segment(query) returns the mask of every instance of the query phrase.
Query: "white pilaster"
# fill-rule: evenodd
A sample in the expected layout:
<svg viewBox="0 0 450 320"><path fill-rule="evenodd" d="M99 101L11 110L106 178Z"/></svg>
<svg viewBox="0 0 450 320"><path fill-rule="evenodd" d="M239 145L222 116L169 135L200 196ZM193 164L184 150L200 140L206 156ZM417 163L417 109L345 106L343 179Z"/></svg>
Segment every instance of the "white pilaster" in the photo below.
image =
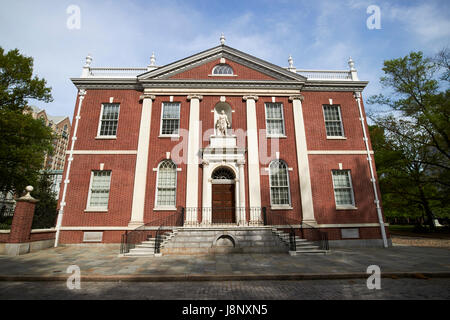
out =
<svg viewBox="0 0 450 320"><path fill-rule="evenodd" d="M206 160L202 161L203 172L202 199L202 225L208 225L212 222L211 218L212 196L211 194L212 190L210 179L210 163Z"/></svg>
<svg viewBox="0 0 450 320"><path fill-rule="evenodd" d="M300 187L300 191L302 206L303 221L315 224L316 223L314 213L311 184L306 138L302 107L302 102L304 98L301 94L289 97L289 99L293 104L294 123L297 154L298 171Z"/></svg>
<svg viewBox="0 0 450 320"><path fill-rule="evenodd" d="M152 107L152 103L156 96L144 94L140 97L143 100L139 133L138 148L137 152L135 174L133 196L131 219L129 223L129 227L137 227L143 224L145 196L146 191L147 173L150 136L151 121Z"/></svg>
<svg viewBox="0 0 450 320"><path fill-rule="evenodd" d="M249 205L251 213L250 222L252 224L256 224L263 223L259 214L251 214L261 208L260 179L259 152L258 143L257 121L256 116L256 102L259 97L250 95L242 97L246 102L247 121L248 165L248 171L249 175L248 179L249 189Z"/></svg>
<svg viewBox="0 0 450 320"><path fill-rule="evenodd" d="M200 101L204 98L200 95L192 95L188 95L187 98L190 102L189 130L188 139L187 164L187 176L186 199L186 207L191 210L191 214L185 218L187 218L185 222L186 225L193 225L198 224L197 215L198 201L198 166L200 162L198 155L200 147L200 127L199 123Z"/></svg>
<svg viewBox="0 0 450 320"><path fill-rule="evenodd" d="M239 201L240 213L238 223L239 221L239 225L245 225L246 223L245 199L245 182L244 165L245 161L238 161L237 164L239 168L239 192L240 196L239 197Z"/></svg>

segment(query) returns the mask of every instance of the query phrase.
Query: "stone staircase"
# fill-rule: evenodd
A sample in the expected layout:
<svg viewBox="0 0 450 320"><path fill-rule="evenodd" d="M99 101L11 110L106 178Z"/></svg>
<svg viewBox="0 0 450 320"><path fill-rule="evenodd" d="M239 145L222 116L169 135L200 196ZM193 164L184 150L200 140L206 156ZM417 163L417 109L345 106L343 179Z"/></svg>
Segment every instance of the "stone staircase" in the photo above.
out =
<svg viewBox="0 0 450 320"><path fill-rule="evenodd" d="M195 255L225 253L284 253L288 252L292 255L303 254L324 254L328 251L318 249L320 247L307 240L296 237L296 251L289 251L289 234L268 226L263 226L259 227L180 227L175 229L171 232L167 232L158 236L158 241L160 244L160 253L155 253L155 248L156 238L151 238L137 245L124 256L143 256L176 255Z"/></svg>
<svg viewBox="0 0 450 320"><path fill-rule="evenodd" d="M294 251L289 250L289 255L312 254L326 254L329 252L326 250L321 250L319 246L314 243L314 242L303 239L295 235L296 250ZM288 248L290 243L290 237L289 233L281 231L275 228L272 228L272 232L279 237L281 241L285 243Z"/></svg>

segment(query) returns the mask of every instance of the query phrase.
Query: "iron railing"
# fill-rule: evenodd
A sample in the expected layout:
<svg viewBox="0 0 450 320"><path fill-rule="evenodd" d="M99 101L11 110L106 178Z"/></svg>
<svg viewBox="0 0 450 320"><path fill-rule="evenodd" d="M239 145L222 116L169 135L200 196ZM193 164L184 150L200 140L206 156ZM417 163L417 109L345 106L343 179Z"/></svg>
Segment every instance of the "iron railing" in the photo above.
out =
<svg viewBox="0 0 450 320"><path fill-rule="evenodd" d="M184 220L184 208L180 207L177 212L172 214L161 217L151 221L131 231L127 231L122 235L121 240L120 253L123 254L128 253L131 249L135 248L136 244L142 243L142 242L154 237L155 241L154 252L159 254L161 244L163 240L162 237L162 233L170 231L175 227L183 226Z"/></svg>
<svg viewBox="0 0 450 320"><path fill-rule="evenodd" d="M318 243L321 250L329 250L329 246L328 235L327 233L322 231L318 228L308 224L309 223L302 222L302 238L306 239L310 241L313 241Z"/></svg>
<svg viewBox="0 0 450 320"><path fill-rule="evenodd" d="M271 210L269 214L267 214L267 209L263 206L262 211L264 225L269 225L278 226L277 229L281 229L283 231L288 232L289 236L289 251L296 251L296 235L301 235L301 221L287 217L283 214L278 213Z"/></svg>

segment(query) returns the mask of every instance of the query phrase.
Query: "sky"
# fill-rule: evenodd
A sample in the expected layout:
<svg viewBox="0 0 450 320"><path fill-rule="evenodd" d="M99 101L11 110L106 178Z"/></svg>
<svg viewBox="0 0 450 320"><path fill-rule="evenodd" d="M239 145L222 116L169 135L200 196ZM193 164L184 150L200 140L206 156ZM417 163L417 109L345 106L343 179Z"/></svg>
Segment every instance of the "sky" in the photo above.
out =
<svg viewBox="0 0 450 320"><path fill-rule="evenodd" d="M378 80L382 75L383 61L405 56L412 51L423 51L425 55L433 56L442 49L450 46L450 0L406 1L342 0L301 0L217 1L213 0L165 1L62 0L54 1L0 0L0 47L6 50L18 48L21 53L34 58L34 74L47 80L48 86L52 87L53 103L30 101L31 105L46 109L48 114L56 116L68 116L72 119L77 90L69 78L79 77L87 55L91 54L93 58L92 67L146 67L150 62L150 56L155 52L157 66L164 65L218 45L221 32L225 34L227 45L283 67L287 67L289 54L293 57L295 67L299 69L314 69L343 70L348 69L348 58L352 56L360 79L370 82L363 93L364 97L383 92ZM372 4L380 9L380 29L367 28L367 21L374 13L366 11ZM80 9L79 28L68 28L67 22L73 22L73 11L67 10L72 4Z"/></svg>

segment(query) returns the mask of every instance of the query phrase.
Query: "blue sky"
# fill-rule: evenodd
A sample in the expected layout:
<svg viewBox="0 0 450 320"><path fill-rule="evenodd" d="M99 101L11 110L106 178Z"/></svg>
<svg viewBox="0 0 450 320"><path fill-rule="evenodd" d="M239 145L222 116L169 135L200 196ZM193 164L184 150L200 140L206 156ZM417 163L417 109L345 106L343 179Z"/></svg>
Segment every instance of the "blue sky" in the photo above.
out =
<svg viewBox="0 0 450 320"><path fill-rule="evenodd" d="M91 53L94 59L91 66L130 67L146 67L154 50L157 65L163 65L218 45L221 32L225 33L227 45L284 67L288 66L287 57L292 53L295 67L302 69L346 69L349 56L354 59L360 79L371 81L364 93L365 98L382 90L378 82L384 60L403 56L411 51L421 50L428 55L433 55L443 48L450 46L450 0L413 1L333 0L228 1L201 0L195 1L84 1L79 0L61 1L50 1L0 0L0 46L7 50L17 48L24 54L34 57L35 74L46 79L52 88L54 102L47 104L36 102L30 103L46 109L50 115L67 115L72 118L76 95L76 89L68 78L79 76L87 54ZM368 5L378 5L381 10L381 30L369 30L366 26L366 21L369 16L366 12ZM65 11L71 4L79 6L81 13L81 29L70 30L65 25L70 15Z"/></svg>

